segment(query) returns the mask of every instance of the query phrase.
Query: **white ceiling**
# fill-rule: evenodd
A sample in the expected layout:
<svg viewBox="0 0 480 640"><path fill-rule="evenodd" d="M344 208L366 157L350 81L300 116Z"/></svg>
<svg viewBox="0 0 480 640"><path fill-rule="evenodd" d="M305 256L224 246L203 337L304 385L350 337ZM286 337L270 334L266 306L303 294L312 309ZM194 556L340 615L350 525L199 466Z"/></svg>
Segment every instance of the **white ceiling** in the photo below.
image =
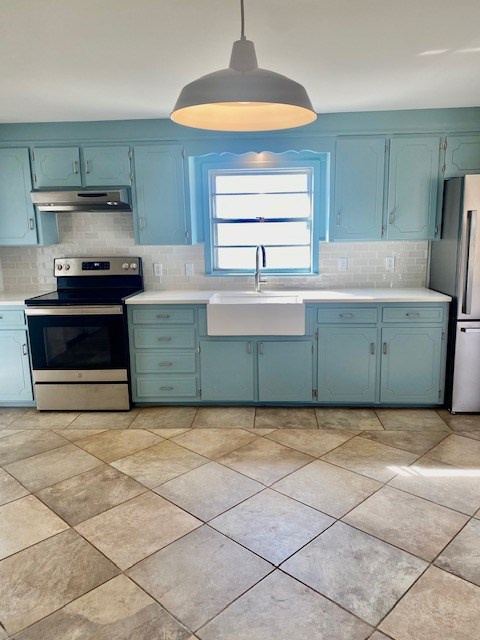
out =
<svg viewBox="0 0 480 640"><path fill-rule="evenodd" d="M25 122L155 118L168 116L183 85L201 75L228 66L232 42L239 36L239 0L0 0L0 122ZM259 66L285 74L305 85L317 112L359 111L480 105L480 0L246 0L246 35L256 43Z"/></svg>

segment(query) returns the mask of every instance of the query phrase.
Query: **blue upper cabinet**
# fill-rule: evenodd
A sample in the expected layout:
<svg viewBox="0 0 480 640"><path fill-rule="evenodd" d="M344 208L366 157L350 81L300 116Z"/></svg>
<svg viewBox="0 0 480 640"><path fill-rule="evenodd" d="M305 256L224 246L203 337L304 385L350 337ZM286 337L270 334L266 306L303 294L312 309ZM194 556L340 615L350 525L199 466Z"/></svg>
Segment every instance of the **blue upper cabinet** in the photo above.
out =
<svg viewBox="0 0 480 640"><path fill-rule="evenodd" d="M82 185L79 147L45 147L47 148L36 147L33 151L32 156L34 164L34 182L35 188L58 187L78 187Z"/></svg>
<svg viewBox="0 0 480 640"><path fill-rule="evenodd" d="M449 136L447 139L445 165L445 178L457 177L461 177L468 173L480 173L480 136Z"/></svg>
<svg viewBox="0 0 480 640"><path fill-rule="evenodd" d="M130 164L131 158L131 154L129 146L92 146L83 148L83 168L84 182L85 186L89 186L130 185L132 176Z"/></svg>
<svg viewBox="0 0 480 640"><path fill-rule="evenodd" d="M139 244L175 245L185 244L187 240L185 202L185 183L183 149L182 145L172 145L135 146L134 151L136 187L136 239Z"/></svg>
<svg viewBox="0 0 480 640"><path fill-rule="evenodd" d="M357 138L355 139L338 139L336 147L335 176L335 191L330 228L330 238L336 240L355 240L360 241L381 239L384 202L384 190L386 143L385 138Z"/></svg>
<svg viewBox="0 0 480 640"><path fill-rule="evenodd" d="M37 235L35 211L30 198L30 192L32 188L29 155L28 149L22 148L14 148L10 149L0 149L0 245L6 246L11 245L37 245Z"/></svg>
<svg viewBox="0 0 480 640"><path fill-rule="evenodd" d="M438 234L437 211L439 184L441 172L440 161L440 136L435 136L393 138L391 142L390 151L387 214L386 225L387 231L386 236L387 240L434 239Z"/></svg>

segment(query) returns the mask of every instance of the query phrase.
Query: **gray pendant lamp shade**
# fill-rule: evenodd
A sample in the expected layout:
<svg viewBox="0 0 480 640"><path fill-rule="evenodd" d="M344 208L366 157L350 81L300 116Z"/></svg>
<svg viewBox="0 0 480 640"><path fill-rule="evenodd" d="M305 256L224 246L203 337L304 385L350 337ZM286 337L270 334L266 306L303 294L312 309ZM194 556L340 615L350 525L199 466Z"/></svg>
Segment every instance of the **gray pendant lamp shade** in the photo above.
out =
<svg viewBox="0 0 480 640"><path fill-rule="evenodd" d="M280 74L258 67L254 43L243 36L243 2L242 5L242 38L234 43L229 67L206 75L185 86L182 90L170 118L176 123L194 128L223 131L262 131L283 129L305 125L316 120L316 116L305 88L298 83Z"/></svg>

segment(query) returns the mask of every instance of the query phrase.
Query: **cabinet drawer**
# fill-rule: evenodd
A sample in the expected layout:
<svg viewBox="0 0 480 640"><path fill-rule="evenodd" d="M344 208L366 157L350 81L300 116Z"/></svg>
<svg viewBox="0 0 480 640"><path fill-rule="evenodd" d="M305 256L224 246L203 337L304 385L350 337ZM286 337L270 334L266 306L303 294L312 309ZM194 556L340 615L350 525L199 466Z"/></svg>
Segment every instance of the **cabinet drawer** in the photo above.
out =
<svg viewBox="0 0 480 640"><path fill-rule="evenodd" d="M176 310L156 308L158 309L135 309L132 314L133 324L194 324L194 309L174 309Z"/></svg>
<svg viewBox="0 0 480 640"><path fill-rule="evenodd" d="M133 339L135 348L140 349L145 348L154 349L163 348L168 349L191 348L195 348L195 333L194 328L185 328L160 327L156 328L134 328Z"/></svg>
<svg viewBox="0 0 480 640"><path fill-rule="evenodd" d="M317 321L320 323L372 323L372 324L377 322L377 308L366 308L352 307L350 308L320 308L317 312Z"/></svg>
<svg viewBox="0 0 480 640"><path fill-rule="evenodd" d="M142 399L151 399L153 400L166 398L189 397L193 398L197 396L197 381L195 376L179 376L175 377L169 376L151 376L147 377L137 377L136 384L137 398Z"/></svg>
<svg viewBox="0 0 480 640"><path fill-rule="evenodd" d="M0 310L0 327L5 326L25 326L25 318L23 310Z"/></svg>
<svg viewBox="0 0 480 640"><path fill-rule="evenodd" d="M383 308L383 322L443 322L444 318L444 307L399 307L395 308Z"/></svg>
<svg viewBox="0 0 480 640"><path fill-rule="evenodd" d="M196 373L196 357L194 353L181 354L171 353L167 355L163 352L145 354L139 353L135 354L135 366L136 372L140 374L153 373Z"/></svg>

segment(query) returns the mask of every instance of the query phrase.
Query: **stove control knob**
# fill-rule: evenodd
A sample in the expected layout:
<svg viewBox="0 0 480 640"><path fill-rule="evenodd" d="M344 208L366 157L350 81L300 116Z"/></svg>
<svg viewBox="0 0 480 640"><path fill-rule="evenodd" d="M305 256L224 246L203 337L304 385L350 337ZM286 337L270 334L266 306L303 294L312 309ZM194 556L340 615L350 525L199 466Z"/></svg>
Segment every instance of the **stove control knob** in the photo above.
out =
<svg viewBox="0 0 480 640"><path fill-rule="evenodd" d="M135 270L133 269L137 269L137 263L133 262L130 265L130 269Z"/></svg>
<svg viewBox="0 0 480 640"><path fill-rule="evenodd" d="M58 270L62 270L63 266L62 268L62 264L57 264L57 268Z"/></svg>
<svg viewBox="0 0 480 640"><path fill-rule="evenodd" d="M70 268L70 265L68 263L64 265L64 268L67 272Z"/></svg>
<svg viewBox="0 0 480 640"><path fill-rule="evenodd" d="M125 263L122 264L122 269L127 270L129 268L129 264L125 262Z"/></svg>

